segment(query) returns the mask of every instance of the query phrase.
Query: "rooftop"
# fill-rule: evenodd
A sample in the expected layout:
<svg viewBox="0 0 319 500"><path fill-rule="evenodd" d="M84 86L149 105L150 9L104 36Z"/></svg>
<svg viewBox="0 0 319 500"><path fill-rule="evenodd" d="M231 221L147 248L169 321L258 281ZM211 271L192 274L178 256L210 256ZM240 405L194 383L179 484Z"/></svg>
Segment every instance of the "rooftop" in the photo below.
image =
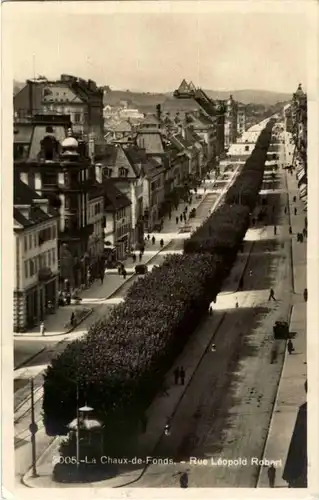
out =
<svg viewBox="0 0 319 500"><path fill-rule="evenodd" d="M105 211L110 212L115 212L123 208L130 206L131 202L127 196L118 189L115 185L112 180L108 179L104 179L103 182L104 193L105 203Z"/></svg>

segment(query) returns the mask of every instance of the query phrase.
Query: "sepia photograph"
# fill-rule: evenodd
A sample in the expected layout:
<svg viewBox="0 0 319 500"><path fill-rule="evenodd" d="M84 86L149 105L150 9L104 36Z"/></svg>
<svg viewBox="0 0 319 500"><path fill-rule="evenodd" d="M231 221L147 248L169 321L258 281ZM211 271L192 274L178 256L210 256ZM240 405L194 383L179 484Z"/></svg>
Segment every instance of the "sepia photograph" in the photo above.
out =
<svg viewBox="0 0 319 500"><path fill-rule="evenodd" d="M10 128L11 160L6 161L2 190L10 189L8 242L1 272L11 274L13 291L2 282L2 295L11 295L12 312L1 344L12 353L13 365L2 393L13 391L11 420L14 468L12 484L20 497L42 489L56 489L55 498L72 494L72 488L99 495L100 488L194 488L225 489L309 488L307 432L307 394L311 379L308 371L307 312L317 308L316 286L307 282L308 231L318 223L314 214L308 228L308 143L309 103L314 101L315 65L309 71L312 28L310 18L319 14L313 2L134 2L52 2L8 2L1 10L11 71L5 81L9 119L1 127ZM311 355L318 350L318 339L311 341ZM311 252L311 265L318 255Z"/></svg>

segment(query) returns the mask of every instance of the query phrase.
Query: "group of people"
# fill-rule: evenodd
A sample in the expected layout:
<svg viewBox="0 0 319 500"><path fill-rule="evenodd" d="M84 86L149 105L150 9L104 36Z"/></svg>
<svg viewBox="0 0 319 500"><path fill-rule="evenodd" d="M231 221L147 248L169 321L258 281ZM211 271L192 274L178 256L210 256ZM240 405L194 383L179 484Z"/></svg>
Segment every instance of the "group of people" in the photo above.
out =
<svg viewBox="0 0 319 500"><path fill-rule="evenodd" d="M182 365L181 367L176 367L174 371L174 379L175 385L178 385L180 381L181 386L185 384L185 378L186 374L184 369Z"/></svg>
<svg viewBox="0 0 319 500"><path fill-rule="evenodd" d="M177 215L176 218L176 224L178 225L180 221L182 223L184 219L184 222L186 222L188 213L188 209L187 205L184 209L184 211L180 214L179 218Z"/></svg>

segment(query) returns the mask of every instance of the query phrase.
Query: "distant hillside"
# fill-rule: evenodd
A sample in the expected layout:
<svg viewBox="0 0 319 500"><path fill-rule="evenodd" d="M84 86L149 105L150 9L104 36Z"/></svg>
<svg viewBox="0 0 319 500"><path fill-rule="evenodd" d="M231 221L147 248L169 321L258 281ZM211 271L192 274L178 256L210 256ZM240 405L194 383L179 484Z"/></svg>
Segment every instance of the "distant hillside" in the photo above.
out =
<svg viewBox="0 0 319 500"><path fill-rule="evenodd" d="M251 103L254 104L273 105L279 102L285 102L291 99L291 94L285 93L280 93L271 91L263 90L246 89L244 90L222 91L213 91L209 90L205 91L210 98L217 99L227 99L231 93L233 96L234 100L247 104Z"/></svg>
<svg viewBox="0 0 319 500"><path fill-rule="evenodd" d="M118 106L121 101L126 101L129 107L139 108L142 112L154 111L157 104L161 104L164 109L174 111L180 109L190 110L197 107L196 103L192 100L178 100L173 97L171 93L143 93L127 91L113 90L104 94L104 105ZM208 96L214 99L227 99L231 93L235 100L245 104L261 104L267 106L275 105L278 102L288 102L291 98L290 94L271 92L273 91L253 90L219 91L205 90Z"/></svg>

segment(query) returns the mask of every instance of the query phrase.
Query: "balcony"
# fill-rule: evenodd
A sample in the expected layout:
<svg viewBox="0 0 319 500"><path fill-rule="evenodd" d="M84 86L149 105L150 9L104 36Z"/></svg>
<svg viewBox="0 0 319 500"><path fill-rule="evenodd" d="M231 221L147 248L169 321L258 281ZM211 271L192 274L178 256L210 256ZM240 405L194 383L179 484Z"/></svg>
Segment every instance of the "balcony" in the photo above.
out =
<svg viewBox="0 0 319 500"><path fill-rule="evenodd" d="M93 224L89 224L85 226L80 228L65 229L60 235L60 240L61 242L86 240L93 234L94 230L94 226Z"/></svg>

